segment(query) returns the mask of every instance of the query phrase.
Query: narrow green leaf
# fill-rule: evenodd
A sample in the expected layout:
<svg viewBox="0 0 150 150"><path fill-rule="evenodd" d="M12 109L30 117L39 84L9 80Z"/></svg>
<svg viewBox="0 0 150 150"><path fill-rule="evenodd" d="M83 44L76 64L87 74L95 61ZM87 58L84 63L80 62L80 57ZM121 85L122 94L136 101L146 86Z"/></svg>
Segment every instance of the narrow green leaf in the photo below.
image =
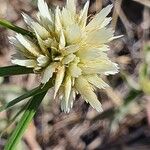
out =
<svg viewBox="0 0 150 150"><path fill-rule="evenodd" d="M24 133L24 132L30 123L38 108L43 99L47 92L48 91L45 91L41 93L36 95L31 99L29 104L26 109L22 117L18 123L17 126L13 132L5 145L4 150L15 150L18 143L21 139Z"/></svg>
<svg viewBox="0 0 150 150"><path fill-rule="evenodd" d="M108 119L112 118L115 113L115 109L114 108L110 108L106 110L100 114L96 116L91 120L93 124L94 123L97 121L99 121L107 118Z"/></svg>
<svg viewBox="0 0 150 150"><path fill-rule="evenodd" d="M123 103L124 106L129 104L131 102L137 97L143 94L144 93L140 90L131 89L127 95L124 101L124 105Z"/></svg>
<svg viewBox="0 0 150 150"><path fill-rule="evenodd" d="M0 76L6 76L17 75L26 74L33 73L33 69L24 67L22 66L15 65L13 66L0 67Z"/></svg>
<svg viewBox="0 0 150 150"><path fill-rule="evenodd" d="M24 35L31 36L29 37L34 37L34 34L31 32L27 30L22 28L15 25L14 25L8 21L4 19L0 19L0 25L4 27L12 30L18 33L20 33Z"/></svg>
<svg viewBox="0 0 150 150"><path fill-rule="evenodd" d="M23 112L28 105L29 104L29 100L27 103L28 104L26 104L14 115L8 123L8 125L4 128L6 129L2 129L4 130L0 133L0 137L2 137L2 136L6 131L7 133L7 131L10 127L11 126L16 122L16 120Z"/></svg>
<svg viewBox="0 0 150 150"><path fill-rule="evenodd" d="M36 92L38 94L41 88L39 88L42 86L40 86L38 87L37 87L33 89L32 90L27 92L24 94L20 96L5 104L0 107L0 112L1 112L9 108L10 108L16 104L27 98L32 97L30 96L36 95Z"/></svg>
<svg viewBox="0 0 150 150"><path fill-rule="evenodd" d="M30 91L29 91L22 95L16 98L8 103L7 103L0 107L0 112L1 112L9 108L10 108L16 104L27 98L32 97L30 96L36 95L48 90L51 86L52 88L52 81L51 80L44 85L46 86L41 85L35 88Z"/></svg>

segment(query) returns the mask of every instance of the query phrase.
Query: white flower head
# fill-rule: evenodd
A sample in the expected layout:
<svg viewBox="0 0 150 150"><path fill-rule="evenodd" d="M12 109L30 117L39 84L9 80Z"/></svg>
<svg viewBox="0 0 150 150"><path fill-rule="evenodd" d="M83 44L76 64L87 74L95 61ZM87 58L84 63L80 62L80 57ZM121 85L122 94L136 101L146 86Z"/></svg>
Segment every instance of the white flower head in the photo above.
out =
<svg viewBox="0 0 150 150"><path fill-rule="evenodd" d="M35 38L30 39L32 38L19 34L18 33L15 37L11 37L10 40L15 46L17 50L17 55L14 55L12 59L12 63L30 68L34 68L33 69L35 73L40 73L42 78L41 82L44 84L48 82L53 76L55 73L55 88L54 99L58 94L61 101L61 109L66 112L69 112L73 105L73 101L76 93L80 93L84 100L88 103L94 108L98 111L102 111L101 104L97 98L96 94L94 92L95 87L102 89L104 89L109 86L101 79L100 75L105 75L114 74L118 72L118 67L116 63L111 62L106 53L109 49L108 43L112 40L116 38L112 29L107 27L111 20L111 18L107 16L112 9L112 5L109 5L103 9L96 15L93 18L89 23L87 23L89 3L89 1L87 1L83 9L77 14L76 9L75 0L67 0L65 7L61 9L58 7L56 7L55 11L50 10L44 0L38 0L38 7L39 9L38 18L35 20L31 18L26 14L22 14L25 21L35 36Z"/></svg>

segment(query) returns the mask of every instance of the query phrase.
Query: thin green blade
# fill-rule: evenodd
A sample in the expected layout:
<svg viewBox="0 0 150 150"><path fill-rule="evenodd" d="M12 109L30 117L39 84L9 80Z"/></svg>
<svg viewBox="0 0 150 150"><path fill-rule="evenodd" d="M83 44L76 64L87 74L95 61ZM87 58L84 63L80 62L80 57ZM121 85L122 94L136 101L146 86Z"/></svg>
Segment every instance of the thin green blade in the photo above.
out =
<svg viewBox="0 0 150 150"><path fill-rule="evenodd" d="M11 119L8 123L8 125L2 130L4 131L1 131L0 136L1 138L6 131L7 133L7 131L10 127L11 126L14 124L15 124L16 121L19 116L23 113L25 109L28 105L29 101L28 100L27 104L24 105L23 108L20 109Z"/></svg>
<svg viewBox="0 0 150 150"><path fill-rule="evenodd" d="M18 75L25 74L33 73L33 69L24 67L22 66L15 65L13 66L0 67L0 75L1 77L4 76Z"/></svg>
<svg viewBox="0 0 150 150"><path fill-rule="evenodd" d="M30 102L25 111L22 117L18 123L17 126L13 132L5 145L4 150L15 150L16 147L18 143L21 139L24 133L24 132L30 123L38 108L43 99L47 92L46 90L45 92L35 95L30 101Z"/></svg>
<svg viewBox="0 0 150 150"><path fill-rule="evenodd" d="M24 35L31 36L29 37L34 37L34 34L31 32L27 30L22 28L15 25L14 25L8 21L4 19L0 19L0 26L2 26L6 28L10 29L18 33L20 33Z"/></svg>
<svg viewBox="0 0 150 150"><path fill-rule="evenodd" d="M5 104L0 107L0 112L4 111L5 110L10 108L16 104L26 99L27 98L31 97L31 96L39 94L46 91L50 88L51 88L53 84L52 84L51 80L44 85L46 86L41 85L35 88L30 91L29 91L22 95L16 98L8 103Z"/></svg>

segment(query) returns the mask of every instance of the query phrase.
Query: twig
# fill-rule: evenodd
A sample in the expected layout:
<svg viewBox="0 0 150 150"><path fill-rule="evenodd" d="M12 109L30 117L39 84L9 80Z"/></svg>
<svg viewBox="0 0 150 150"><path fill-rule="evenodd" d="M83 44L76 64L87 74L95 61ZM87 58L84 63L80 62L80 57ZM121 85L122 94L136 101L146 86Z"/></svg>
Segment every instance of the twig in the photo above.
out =
<svg viewBox="0 0 150 150"><path fill-rule="evenodd" d="M115 2L113 14L112 19L113 17L112 22L112 28L115 30L117 22L119 15L119 13L117 13L120 12L122 1L122 0L117 1L117 0ZM116 11L118 10L118 12Z"/></svg>
<svg viewBox="0 0 150 150"><path fill-rule="evenodd" d="M97 12L101 10L102 8L102 0L96 0L95 5L95 6Z"/></svg>
<svg viewBox="0 0 150 150"><path fill-rule="evenodd" d="M132 26L128 19L124 13L120 6L121 6L121 3L117 3L119 2L116 0L115 10L116 8L115 12L116 10L116 12L119 16L122 22L123 23L127 33L128 37L131 37L132 39L133 35Z"/></svg>

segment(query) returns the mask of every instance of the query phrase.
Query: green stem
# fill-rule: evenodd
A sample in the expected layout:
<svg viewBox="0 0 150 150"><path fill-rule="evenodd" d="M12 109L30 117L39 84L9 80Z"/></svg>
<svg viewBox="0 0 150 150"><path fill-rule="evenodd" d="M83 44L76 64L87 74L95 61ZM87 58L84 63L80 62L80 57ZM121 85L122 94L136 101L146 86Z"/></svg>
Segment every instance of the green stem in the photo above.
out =
<svg viewBox="0 0 150 150"><path fill-rule="evenodd" d="M21 34L29 36L33 38L34 36L35 35L31 32L27 30L12 24L12 23L4 19L0 19L0 25L4 27L12 30L18 33L22 33Z"/></svg>
<svg viewBox="0 0 150 150"><path fill-rule="evenodd" d="M27 107L21 119L18 123L17 126L11 135L6 144L4 148L4 150L15 150L16 147L18 143L21 139L26 129L30 123L38 108L43 99L47 92L47 91L44 92L34 96L30 101L31 101Z"/></svg>
<svg viewBox="0 0 150 150"><path fill-rule="evenodd" d="M51 88L53 84L51 79L49 82L48 82L43 86L42 84L35 88L30 91L29 91L24 94L20 96L5 104L1 106L0 107L0 112L4 111L5 110L10 108L16 104L26 99L27 98L28 98L34 95L34 96L38 94L43 93L45 91L46 91Z"/></svg>
<svg viewBox="0 0 150 150"><path fill-rule="evenodd" d="M28 68L21 66L16 65L12 66L0 67L0 76L6 76L17 75L26 74L33 73L33 69L32 68Z"/></svg>

